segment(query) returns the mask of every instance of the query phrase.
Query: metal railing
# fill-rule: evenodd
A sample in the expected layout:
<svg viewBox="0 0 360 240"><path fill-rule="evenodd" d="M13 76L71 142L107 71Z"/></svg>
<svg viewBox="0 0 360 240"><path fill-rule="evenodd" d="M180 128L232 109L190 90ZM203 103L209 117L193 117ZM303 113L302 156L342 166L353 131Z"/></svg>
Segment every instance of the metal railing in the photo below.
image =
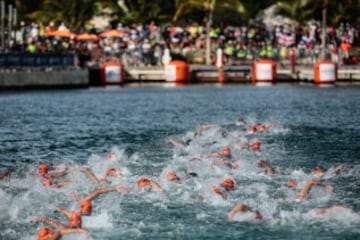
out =
<svg viewBox="0 0 360 240"><path fill-rule="evenodd" d="M76 62L75 55L67 53L68 54L52 53L33 54L25 53L2 53L0 56L0 69L34 69L39 68L37 69L52 68L57 69L71 68L75 67Z"/></svg>

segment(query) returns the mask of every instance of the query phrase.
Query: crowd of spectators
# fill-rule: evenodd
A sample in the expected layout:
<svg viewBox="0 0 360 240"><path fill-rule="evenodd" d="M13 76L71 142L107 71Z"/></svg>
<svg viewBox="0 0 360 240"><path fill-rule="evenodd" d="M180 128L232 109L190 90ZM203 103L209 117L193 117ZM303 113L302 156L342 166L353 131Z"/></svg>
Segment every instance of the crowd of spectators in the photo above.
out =
<svg viewBox="0 0 360 240"><path fill-rule="evenodd" d="M100 38L96 41L88 41L78 40L74 37L49 37L48 33L55 30L67 31L68 29L63 23L59 24L52 22L46 25L42 23L34 23L28 24L21 22L17 28L13 31L11 40L2 51L9 53L75 53L79 58L80 65L96 64L109 58L116 58L123 62L126 66L161 65L165 48L170 49L173 58L179 58L184 59L191 63L205 63L206 33L205 27L194 22L188 24L184 26L157 26L153 21L149 24L135 24L128 27L118 23L117 29L123 33L121 37L114 37ZM211 41L211 53L212 63L216 61L216 50L220 47L224 52L224 64L235 64L254 61L254 59L265 58L278 61L282 64L286 62L290 54L296 54L298 64L305 63L311 64L316 62L322 50L321 40L322 30L319 23L310 22L305 25L289 24L270 26L260 23L241 26L224 26L212 28L209 33ZM336 27L328 25L326 36L326 54L331 60L340 64L355 63L357 58L351 56L350 50L358 38L358 30L347 22ZM93 29L89 33L97 34L97 30Z"/></svg>

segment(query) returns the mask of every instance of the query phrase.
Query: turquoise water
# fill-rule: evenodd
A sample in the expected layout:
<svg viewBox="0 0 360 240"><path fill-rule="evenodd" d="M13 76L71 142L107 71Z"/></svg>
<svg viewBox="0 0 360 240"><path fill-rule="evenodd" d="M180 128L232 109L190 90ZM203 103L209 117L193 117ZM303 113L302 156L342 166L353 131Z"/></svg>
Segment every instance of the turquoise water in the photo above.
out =
<svg viewBox="0 0 360 240"><path fill-rule="evenodd" d="M83 196L97 188L78 170L78 166L88 166L100 177L108 166L118 167L125 176L120 179L113 179L108 185L124 185L130 188L129 194L111 193L103 195L94 200L94 210L91 216L83 218L85 228L89 233L90 237L67 236L63 239L356 239L360 237L360 181L359 177L360 169L360 87L352 86L322 88L311 86L299 86L281 85L265 87L231 85L221 86L212 85L175 88L160 86L156 87L91 89L59 91L40 91L13 93L0 93L0 169L10 169L14 171L11 177L0 181L0 239L36 239L37 231L44 226L30 223L34 218L47 217L66 223L66 219L53 211L57 205L76 211L77 207L68 195L75 191ZM321 181L333 185L336 190L330 194L315 188L309 199L299 204L293 200L307 180L312 179L311 169L319 165L327 169L342 163L347 164L348 170L339 175L322 177ZM36 175L38 164L43 162L49 163L56 167L75 166L75 171L63 178L72 180L76 183L60 189L44 188ZM241 167L233 170L210 166L210 160L190 162L191 157L220 151L223 146L230 146L235 160ZM258 223L242 218L232 221L227 221L227 212L237 203L245 203L263 214L264 220ZM192 138L195 130L201 124L218 124L218 128L210 129L184 149L173 147L166 142L169 137L185 141ZM224 177L232 177L236 183L236 189L224 200L210 192ZM159 183L165 190L161 193L142 192L136 189L135 182L141 176L147 176ZM340 205L346 205L350 210L319 218L310 214L315 208ZM273 125L271 129L263 133L244 135L248 125L259 122ZM275 176L267 176L257 167L256 161L261 158L269 162L277 172ZM240 148L240 142L253 142L257 138L261 143L261 151L256 153ZM167 182L164 176L168 170L175 170L181 179L179 184ZM294 179L300 185L296 191L283 187L284 182ZM245 126L233 124L240 117L246 120ZM196 172L199 177L188 177L186 172ZM115 160L110 162L105 159L110 152ZM204 144L216 140L214 145Z"/></svg>

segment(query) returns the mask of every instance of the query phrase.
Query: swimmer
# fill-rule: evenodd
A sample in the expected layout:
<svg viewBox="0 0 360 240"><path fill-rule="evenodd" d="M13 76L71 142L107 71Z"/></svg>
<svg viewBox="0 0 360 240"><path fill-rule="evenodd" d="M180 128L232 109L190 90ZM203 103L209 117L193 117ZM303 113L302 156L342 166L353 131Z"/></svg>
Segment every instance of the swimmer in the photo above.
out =
<svg viewBox="0 0 360 240"><path fill-rule="evenodd" d="M316 215L321 216L322 216L333 213L340 212L342 211L349 210L349 209L341 205L334 205L336 206L322 208L316 209Z"/></svg>
<svg viewBox="0 0 360 240"><path fill-rule="evenodd" d="M55 171L49 172L49 167L48 165L43 163L39 165L38 172L41 177L45 179L53 179L57 178L62 177L73 171L74 168L72 167L68 167L66 168L62 171Z"/></svg>
<svg viewBox="0 0 360 240"><path fill-rule="evenodd" d="M232 159L232 156L230 148L226 146L222 149L221 153L215 152L217 153L212 153L208 155L204 156L205 157L213 157L218 158L217 160L213 161L212 166L221 165L226 166L233 169L237 169L239 168L239 164L233 163L229 161Z"/></svg>
<svg viewBox="0 0 360 240"><path fill-rule="evenodd" d="M225 200L227 200L227 196L226 192L222 191L222 189L218 187L215 188L214 187L212 191L214 191L212 192L220 196ZM203 200L202 198L201 200Z"/></svg>
<svg viewBox="0 0 360 240"><path fill-rule="evenodd" d="M60 240L63 235L76 234L88 234L87 231L81 228L71 228L67 227L61 223L53 221L53 220L46 218L41 218L33 221L31 222L34 223L41 223L39 222L46 224L55 228L57 230L52 230L48 228L43 228L38 231L38 240Z"/></svg>
<svg viewBox="0 0 360 240"><path fill-rule="evenodd" d="M99 180L91 170L90 168L85 167L81 167L80 170L81 172L85 173L88 178L94 183L97 184L106 183L109 177L114 177L119 178L123 177L123 176L120 171L112 167L107 169L107 170L104 177L100 179Z"/></svg>
<svg viewBox="0 0 360 240"><path fill-rule="evenodd" d="M128 188L123 186L115 186L111 187L106 187L100 188L92 192L86 196L80 199L76 193L71 193L70 197L74 199L74 200L78 202L80 210L80 214L84 216L85 215L91 215L92 211L92 200L96 199L99 195L110 192L115 192L126 193L130 192Z"/></svg>
<svg viewBox="0 0 360 240"><path fill-rule="evenodd" d="M254 152L259 151L260 151L260 142L257 140L255 140L249 147L250 150Z"/></svg>
<svg viewBox="0 0 360 240"><path fill-rule="evenodd" d="M307 198L308 196L308 195L313 187L316 186L324 187L326 192L333 192L334 188L330 185L325 184L315 180L312 180L308 181L297 196L296 198L296 202L299 202Z"/></svg>
<svg viewBox="0 0 360 240"><path fill-rule="evenodd" d="M221 182L219 187L213 188L213 193L214 193L221 196L224 200L227 200L228 192L233 191L234 191L235 187L235 183L233 179L229 178L226 178Z"/></svg>
<svg viewBox="0 0 360 240"><path fill-rule="evenodd" d="M223 158L230 159L232 158L231 151L230 147L227 146L222 148L221 152L217 152L206 155L205 155L202 157L209 158L207 157Z"/></svg>
<svg viewBox="0 0 360 240"><path fill-rule="evenodd" d="M196 138L201 137L204 131L210 128L219 128L219 126L217 125L200 125L197 130L194 134L195 139Z"/></svg>
<svg viewBox="0 0 360 240"><path fill-rule="evenodd" d="M138 189L144 189L149 191L158 192L162 192L163 190L161 186L156 182L145 177L142 177L138 179L137 184Z"/></svg>
<svg viewBox="0 0 360 240"><path fill-rule="evenodd" d="M325 171L322 167L318 166L314 168L312 172L315 177L322 177L325 173Z"/></svg>
<svg viewBox="0 0 360 240"><path fill-rule="evenodd" d="M338 175L345 171L349 169L349 167L348 166L344 164L341 164L339 165L334 168L330 168L327 172L329 174L334 175Z"/></svg>
<svg viewBox="0 0 360 240"><path fill-rule="evenodd" d="M261 145L259 141L257 140L253 141L251 144L244 142L240 142L240 146L242 149L246 149L254 152L260 151L260 147Z"/></svg>
<svg viewBox="0 0 360 240"><path fill-rule="evenodd" d="M222 148L221 152L216 152L205 155L201 155L200 157L195 157L190 159L190 161L199 160L201 160L207 158L221 158L228 159L228 160L232 158L231 151L229 147L227 146Z"/></svg>
<svg viewBox="0 0 360 240"><path fill-rule="evenodd" d="M57 188L61 188L69 184L73 184L74 182L70 180L63 181L55 183L52 179L44 179L43 184L43 186L48 187Z"/></svg>
<svg viewBox="0 0 360 240"><path fill-rule="evenodd" d="M233 191L235 188L235 182L234 180L230 178L227 178L223 180L220 185L222 187L227 191Z"/></svg>
<svg viewBox="0 0 360 240"><path fill-rule="evenodd" d="M234 220L234 216L239 212L244 213L250 212L254 214L254 220L262 220L263 218L259 211L255 211L253 210L248 206L244 204L237 204L237 205L233 207L229 213L227 214L228 218L228 220Z"/></svg>
<svg viewBox="0 0 360 240"><path fill-rule="evenodd" d="M266 125L262 123L258 123L255 127L257 132L264 132L264 131L269 129L273 126L269 125Z"/></svg>
<svg viewBox="0 0 360 240"><path fill-rule="evenodd" d="M321 177L325 175L327 176L332 175L338 175L342 173L343 172L349 168L346 165L342 164L339 165L326 171L325 170L323 167L319 166L315 167L312 171L312 174L316 177Z"/></svg>
<svg viewBox="0 0 360 240"><path fill-rule="evenodd" d="M261 159L257 162L257 163L260 168L264 169L264 172L268 175L273 175L275 172L273 168L265 161Z"/></svg>
<svg viewBox="0 0 360 240"><path fill-rule="evenodd" d="M297 187L297 185L295 181L293 180L291 180L285 184L284 185L289 188L294 189L298 188Z"/></svg>
<svg viewBox="0 0 360 240"><path fill-rule="evenodd" d="M81 228L82 226L82 217L80 213L78 212L76 212L70 211L60 207L56 207L55 210L55 211L60 213L68 218L68 226L66 227L75 228Z"/></svg>
<svg viewBox="0 0 360 240"><path fill-rule="evenodd" d="M249 125L248 129L247 134L253 134L257 132L256 126L254 125Z"/></svg>
<svg viewBox="0 0 360 240"><path fill-rule="evenodd" d="M185 142L180 141L173 138L168 138L168 143L171 144L176 147L184 148L188 146L190 146L188 145L192 142L191 141L190 139Z"/></svg>
<svg viewBox="0 0 360 240"><path fill-rule="evenodd" d="M179 182L180 180L180 179L176 174L175 172L171 171L167 173L166 177L168 181L173 182Z"/></svg>

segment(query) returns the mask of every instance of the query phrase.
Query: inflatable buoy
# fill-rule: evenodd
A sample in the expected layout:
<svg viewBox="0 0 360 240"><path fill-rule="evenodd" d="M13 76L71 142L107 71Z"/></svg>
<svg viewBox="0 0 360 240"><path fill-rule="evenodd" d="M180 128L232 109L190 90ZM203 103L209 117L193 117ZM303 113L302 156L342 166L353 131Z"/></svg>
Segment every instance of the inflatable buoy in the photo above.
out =
<svg viewBox="0 0 360 240"><path fill-rule="evenodd" d="M165 79L167 82L186 83L189 81L189 66L186 62L177 60L174 60L165 65Z"/></svg>

